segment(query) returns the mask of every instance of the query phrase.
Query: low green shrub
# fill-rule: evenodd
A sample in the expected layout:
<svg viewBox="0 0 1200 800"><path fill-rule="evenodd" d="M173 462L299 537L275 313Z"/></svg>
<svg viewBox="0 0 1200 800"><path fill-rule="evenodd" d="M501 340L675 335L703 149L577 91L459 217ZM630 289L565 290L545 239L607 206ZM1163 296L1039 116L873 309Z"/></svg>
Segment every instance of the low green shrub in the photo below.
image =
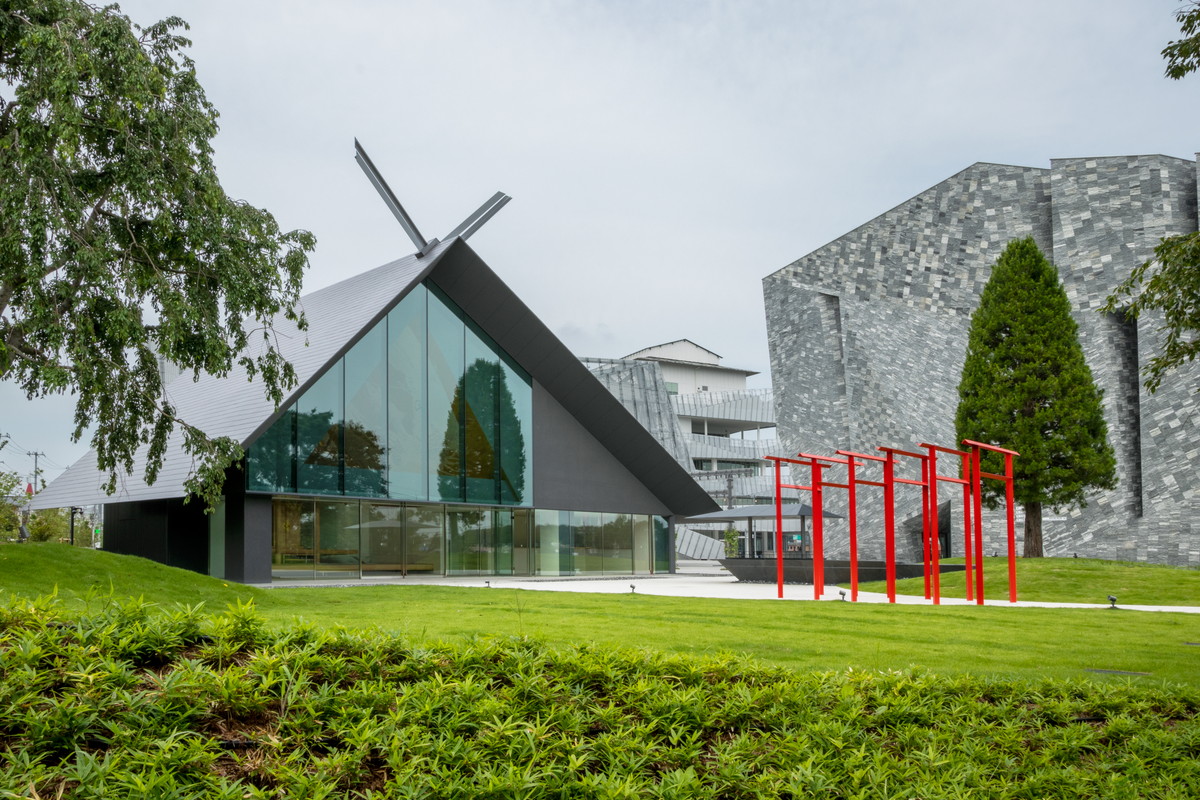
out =
<svg viewBox="0 0 1200 800"><path fill-rule="evenodd" d="M108 604L71 612L49 599L0 607L0 796L48 798L178 797L621 798L1030 798L1200 797L1200 694L1194 689L1076 681L1012 681L905 671L794 673L733 656L683 657L586 645L556 649L528 638L473 638L457 644L417 644L379 633L306 628L270 631L245 603L212 617L191 608L159 611L143 603Z"/></svg>

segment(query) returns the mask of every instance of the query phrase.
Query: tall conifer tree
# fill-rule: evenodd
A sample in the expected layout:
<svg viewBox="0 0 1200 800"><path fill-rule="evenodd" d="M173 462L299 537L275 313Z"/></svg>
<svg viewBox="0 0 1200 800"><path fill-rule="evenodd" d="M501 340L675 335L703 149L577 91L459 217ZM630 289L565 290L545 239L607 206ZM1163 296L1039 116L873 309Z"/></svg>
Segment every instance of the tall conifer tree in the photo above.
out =
<svg viewBox="0 0 1200 800"><path fill-rule="evenodd" d="M1042 557L1042 505L1060 509L1085 506L1088 488L1113 489L1116 485L1115 460L1101 408L1102 394L1086 364L1068 299L1054 267L1043 255L1032 238L1011 241L996 263L971 320L966 356L959 388L956 428L957 436L997 444L1021 453L1014 461L1015 499L1025 510L1025 557ZM994 505L1004 488L998 481L985 481L984 499ZM1001 474L1004 468L997 453L984 459L983 470Z"/></svg>

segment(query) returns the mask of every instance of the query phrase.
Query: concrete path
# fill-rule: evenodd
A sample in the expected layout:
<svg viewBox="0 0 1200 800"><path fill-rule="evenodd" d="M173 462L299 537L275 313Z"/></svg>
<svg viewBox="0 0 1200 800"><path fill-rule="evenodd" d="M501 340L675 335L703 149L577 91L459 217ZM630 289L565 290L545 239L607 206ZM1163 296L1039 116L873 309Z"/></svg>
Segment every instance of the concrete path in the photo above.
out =
<svg viewBox="0 0 1200 800"><path fill-rule="evenodd" d="M373 578L349 581L288 581L259 587L274 588L309 586L365 587L383 585L431 585L520 589L526 590L618 594L631 592L657 596L755 600L777 600L777 588L774 584L738 582L716 562L681 561L677 573L670 575L607 577L518 577L510 576L430 577L426 576ZM1086 604L1019 601L1015 604L998 600L987 600L985 605L1005 607L1084 608L1109 608L1108 603ZM1118 609L1200 614L1199 606L1123 605L1118 601ZM787 584L784 588L784 600L813 602L813 586L800 584ZM849 602L849 592L830 584L820 602L843 602L839 592L846 591L845 602ZM897 603L908 605L932 605L931 601L919 596L897 596ZM887 603L886 594L859 592L858 602ZM943 597L941 605L976 605L963 599Z"/></svg>

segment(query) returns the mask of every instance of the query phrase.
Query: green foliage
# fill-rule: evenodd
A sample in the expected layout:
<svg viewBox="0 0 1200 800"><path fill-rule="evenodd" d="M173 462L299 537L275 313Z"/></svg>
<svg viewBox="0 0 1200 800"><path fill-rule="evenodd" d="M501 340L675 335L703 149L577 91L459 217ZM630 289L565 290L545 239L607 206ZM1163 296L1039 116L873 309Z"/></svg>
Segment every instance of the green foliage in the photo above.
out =
<svg viewBox="0 0 1200 800"><path fill-rule="evenodd" d="M16 537L20 522L18 510L23 497L21 478L15 471L0 471L0 538L7 539Z"/></svg>
<svg viewBox="0 0 1200 800"><path fill-rule="evenodd" d="M0 607L0 797L113 797L792 798L1195 797L1200 791L1200 695L1194 689L1146 688L1106 683L945 678L921 671L792 673L726 655L683 657L586 645L557 648L526 638L478 638L459 644L416 644L393 636L300 628L265 634L247 607L210 619L194 608L160 611L141 603L108 604L87 613L68 613L51 600ZM234 658L211 658L213 650L233 651Z"/></svg>
<svg viewBox="0 0 1200 800"><path fill-rule="evenodd" d="M971 321L955 422L957 437L987 442L1018 451L1021 455L1014 459L1015 497L1020 504L1044 503L1059 509L1083 506L1088 488L1115 488L1115 456L1109 443L1101 405L1102 392L1097 388L1083 356L1069 302L1055 269L1043 256L1031 238L1010 242L996 263ZM1003 475L1003 461L999 454L985 455L984 470ZM985 498L994 503L1004 489L999 481L984 481Z"/></svg>
<svg viewBox="0 0 1200 800"><path fill-rule="evenodd" d="M67 541L70 536L70 515L68 509L47 509L31 512L28 528L30 541L37 542L60 541ZM86 522L77 521L77 533L86 533Z"/></svg>
<svg viewBox="0 0 1200 800"><path fill-rule="evenodd" d="M1153 258L1136 268L1125 281L1114 290L1103 310L1110 313L1124 313L1136 317L1147 311L1161 313L1163 322L1159 329L1163 337L1154 355L1149 359L1144 370L1146 388L1153 393L1159 388L1163 380L1172 370L1195 359L1200 350L1200 233L1162 238L1155 249ZM1200 8L1196 12L1200 18Z"/></svg>
<svg viewBox="0 0 1200 800"><path fill-rule="evenodd" d="M1162 50L1162 55L1167 61L1166 75L1176 80L1200 68L1200 1L1193 0L1175 13L1176 20L1180 25L1183 38L1171 42Z"/></svg>
<svg viewBox="0 0 1200 800"><path fill-rule="evenodd" d="M731 528L724 531L723 535L724 549L726 558L736 558L738 554L738 547L740 534L736 528Z"/></svg>
<svg viewBox="0 0 1200 800"><path fill-rule="evenodd" d="M313 237L305 231L282 232L270 213L227 197L215 174L210 141L217 132L217 113L206 98L184 49L190 43L175 32L186 24L175 16L141 29L114 6L97 7L78 0L20 0L0 8L0 377L17 382L31 397L66 392L77 394L75 438L91 425L100 468L110 472L109 491L115 488L118 470L131 471L135 450L148 444L146 479L155 480L169 433L179 425L186 450L198 458L189 488L211 502L218 495L224 467L241 455L237 441L212 440L177 416L160 383L159 355L187 370L225 376L237 365L263 380L267 394L277 402L296 376L272 344L270 321L277 312L304 323L295 306Z"/></svg>

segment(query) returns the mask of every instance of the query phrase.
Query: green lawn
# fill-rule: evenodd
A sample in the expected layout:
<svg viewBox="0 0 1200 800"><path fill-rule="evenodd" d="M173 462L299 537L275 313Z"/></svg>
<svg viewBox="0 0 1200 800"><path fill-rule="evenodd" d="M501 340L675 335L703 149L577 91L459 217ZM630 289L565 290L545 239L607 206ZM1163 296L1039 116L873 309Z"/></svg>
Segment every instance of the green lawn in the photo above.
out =
<svg viewBox="0 0 1200 800"><path fill-rule="evenodd" d="M1116 596L1119 604L1140 605L1200 606L1200 570L1127 562L1066 558L1026 559L1016 558L1018 600L1107 604L1108 595ZM1008 571L1007 558L984 558L985 598L1008 600ZM941 575L941 594L945 597L965 598L965 571ZM924 595L924 578L897 580L897 594ZM886 593L886 582L860 583L862 591ZM963 558L943 560L950 564L963 564Z"/></svg>
<svg viewBox="0 0 1200 800"><path fill-rule="evenodd" d="M940 673L1037 677L1105 677L1087 670L1144 672L1150 675L1116 677L1141 682L1174 681L1199 685L1200 637L1200 615L1083 609L941 607L674 598L431 586L252 589L137 559L57 545L0 545L0 599L44 595L55 591L68 604L81 605L114 591L118 596L142 596L161 605L204 603L210 610L221 610L233 601L253 601L262 615L279 627L300 619L323 627L376 628L416 641L458 640L479 634L528 635L556 644L594 642L616 647L645 647L678 654L744 653L766 662L800 670L926 668ZM1091 569L1100 566L1146 595L1165 576L1193 578L1189 571L1069 561L1066 567ZM1058 567L1049 561L1023 565L1023 571Z"/></svg>

